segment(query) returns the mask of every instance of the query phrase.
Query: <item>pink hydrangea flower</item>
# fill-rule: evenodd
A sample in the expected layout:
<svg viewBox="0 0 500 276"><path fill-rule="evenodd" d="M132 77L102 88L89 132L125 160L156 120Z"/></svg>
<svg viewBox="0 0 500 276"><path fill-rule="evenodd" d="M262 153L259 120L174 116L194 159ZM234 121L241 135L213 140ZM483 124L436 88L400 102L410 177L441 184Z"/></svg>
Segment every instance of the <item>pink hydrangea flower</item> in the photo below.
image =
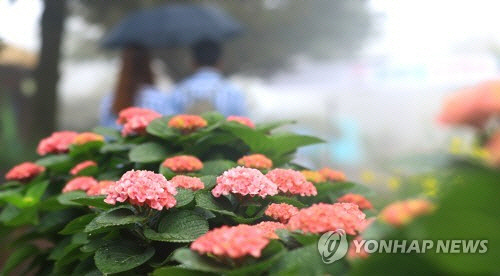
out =
<svg viewBox="0 0 500 276"><path fill-rule="evenodd" d="M25 162L15 166L11 169L9 170L5 176L6 179L10 181L12 180L23 181L27 181L35 177L41 173L45 171L45 167L37 165L37 164L30 162Z"/></svg>
<svg viewBox="0 0 500 276"><path fill-rule="evenodd" d="M130 107L125 109L120 112L117 121L118 124L123 124L122 136L128 136L134 134L138 134L140 135L145 134L146 129L150 122L162 116L158 113L152 110L134 107Z"/></svg>
<svg viewBox="0 0 500 276"><path fill-rule="evenodd" d="M164 208L173 208L176 204L175 196L177 193L175 186L162 175L150 171L140 170L136 171L132 170L125 173L119 180L109 187L107 197L104 201L109 204L116 204L116 202L123 202L127 201L131 204L141 206L145 204L154 209L161 210Z"/></svg>
<svg viewBox="0 0 500 276"><path fill-rule="evenodd" d="M306 233L313 233L318 234L339 229L343 229L347 234L356 235L365 224L365 214L361 211L357 205L350 203L338 203L332 204L318 203L320 204L315 204L308 208L302 209L294 216L292 216L288 223L288 228L291 230L300 230Z"/></svg>
<svg viewBox="0 0 500 276"><path fill-rule="evenodd" d="M346 177L344 173L340 171L335 170L325 167L320 170L318 172L324 176L326 180L333 181L340 181L338 182L346 181Z"/></svg>
<svg viewBox="0 0 500 276"><path fill-rule="evenodd" d="M91 186L87 191L87 195L91 196L106 195L110 186L115 184L115 181L103 180L104 181L100 181L95 185Z"/></svg>
<svg viewBox="0 0 500 276"><path fill-rule="evenodd" d="M81 171L89 167L96 166L97 166L97 163L91 160L86 160L88 161L84 161L76 165L70 170L70 174L72 175L76 175Z"/></svg>
<svg viewBox="0 0 500 276"><path fill-rule="evenodd" d="M162 166L167 168L174 172L192 172L201 170L203 168L203 164L197 157L188 155L178 155L180 156L176 156L168 158L162 163Z"/></svg>
<svg viewBox="0 0 500 276"><path fill-rule="evenodd" d="M256 258L260 257L262 251L268 244L270 240L265 236L266 234L262 230L252 226L243 224L241 225L231 227L227 226L223 226L212 230L201 236L192 243L190 247L193 250L201 254L212 254L219 257L228 257L234 259L241 258L250 255Z"/></svg>
<svg viewBox="0 0 500 276"><path fill-rule="evenodd" d="M237 161L238 165L240 165L248 168L263 169L268 169L272 168L273 164L272 160L266 157L265 155L261 154L251 154L253 155L248 155L241 158Z"/></svg>
<svg viewBox="0 0 500 276"><path fill-rule="evenodd" d="M92 177L84 176L80 176L82 177L77 177L69 181L65 186L61 192L65 193L78 190L87 191L89 188L98 184L97 180L96 180Z"/></svg>
<svg viewBox="0 0 500 276"><path fill-rule="evenodd" d="M287 226L284 224L279 222L265 221L255 225L253 226L263 231L265 236L266 237L270 239L277 239L279 238L277 234L274 232L278 229L287 229Z"/></svg>
<svg viewBox="0 0 500 276"><path fill-rule="evenodd" d="M379 216L381 220L387 223L397 227L407 224L412 221L416 217L430 213L434 210L434 205L430 202L426 200L420 199L409 199L411 200L399 201L392 203L387 206L380 212Z"/></svg>
<svg viewBox="0 0 500 276"><path fill-rule="evenodd" d="M229 116L227 117L227 121L233 121L243 125L245 125L251 128L255 128L255 124L249 118L241 116L236 116L232 115L234 116Z"/></svg>
<svg viewBox="0 0 500 276"><path fill-rule="evenodd" d="M373 209L373 206L369 200L367 200L364 196L357 194L349 193L337 199L337 202L352 203L358 205L360 209L364 210L365 209Z"/></svg>
<svg viewBox="0 0 500 276"><path fill-rule="evenodd" d="M317 195L317 191L315 186L311 182L307 181L304 175L300 172L289 169L276 169L269 171L265 176L274 183L278 185L279 190L285 193L295 194L299 194L305 196Z"/></svg>
<svg viewBox="0 0 500 276"><path fill-rule="evenodd" d="M182 114L173 117L169 120L168 125L169 127L178 129L182 131L184 133L189 133L194 131L200 128L206 127L207 125L207 121L203 118L201 116L195 115Z"/></svg>
<svg viewBox="0 0 500 276"><path fill-rule="evenodd" d="M104 137L101 135L91 132L84 132L79 134L74 138L72 143L77 145L81 145L85 144L89 142L99 141L102 142L104 141Z"/></svg>
<svg viewBox="0 0 500 276"><path fill-rule="evenodd" d="M291 217L295 215L299 212L298 208L292 205L284 203L271 203L267 208L264 214L272 218L281 222L282 223L287 223Z"/></svg>
<svg viewBox="0 0 500 276"><path fill-rule="evenodd" d="M229 193L238 194L244 196L248 195L253 196L257 195L263 198L274 195L278 193L277 185L265 177L259 170L250 168L236 167L224 172L221 176L217 177L217 186L212 190L212 194L216 197L223 195L228 195Z"/></svg>
<svg viewBox="0 0 500 276"><path fill-rule="evenodd" d="M199 190L204 188L204 184L199 178L182 175L178 175L174 177L170 180L170 181L174 186L187 189L194 190Z"/></svg>
<svg viewBox="0 0 500 276"><path fill-rule="evenodd" d="M41 140L37 148L37 153L40 155L45 155L49 153L64 153L69 151L69 147L73 142L74 138L79 134L77 132L69 131L61 131L59 132L55 132L50 136Z"/></svg>
<svg viewBox="0 0 500 276"><path fill-rule="evenodd" d="M306 170L302 170L301 173L305 176L306 180L314 183L318 183L325 182L326 180L326 178L320 173L316 171Z"/></svg>

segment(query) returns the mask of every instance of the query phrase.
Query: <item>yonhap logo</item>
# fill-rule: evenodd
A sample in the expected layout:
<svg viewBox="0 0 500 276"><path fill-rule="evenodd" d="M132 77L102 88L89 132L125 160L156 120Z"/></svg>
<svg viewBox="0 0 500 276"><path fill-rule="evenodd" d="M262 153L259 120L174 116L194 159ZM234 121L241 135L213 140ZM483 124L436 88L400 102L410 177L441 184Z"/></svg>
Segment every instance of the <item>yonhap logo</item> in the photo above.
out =
<svg viewBox="0 0 500 276"><path fill-rule="evenodd" d="M345 231L341 229L335 231L331 231L324 233L321 237L318 242L318 250L321 256L322 260L325 264L330 264L344 257L348 250L348 243Z"/></svg>

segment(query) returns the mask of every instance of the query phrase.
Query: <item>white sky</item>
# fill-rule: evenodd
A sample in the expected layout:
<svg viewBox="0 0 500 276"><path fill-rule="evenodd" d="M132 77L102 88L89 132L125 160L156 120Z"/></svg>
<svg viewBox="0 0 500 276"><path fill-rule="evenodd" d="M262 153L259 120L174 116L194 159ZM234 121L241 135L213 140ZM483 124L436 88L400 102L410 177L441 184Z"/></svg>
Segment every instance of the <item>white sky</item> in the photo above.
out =
<svg viewBox="0 0 500 276"><path fill-rule="evenodd" d="M417 1L407 0L371 0L371 6L376 13L386 15L385 19L381 21L382 25L381 38L367 49L368 53L389 53L393 56L403 58L420 54L435 54L445 51L450 51L456 43L477 39L483 42L490 42L494 44L500 44L500 17L498 13L500 9L500 1L494 0L421 0ZM9 43L31 50L36 51L39 45L38 30L38 23L42 7L42 0L0 0L0 37Z"/></svg>

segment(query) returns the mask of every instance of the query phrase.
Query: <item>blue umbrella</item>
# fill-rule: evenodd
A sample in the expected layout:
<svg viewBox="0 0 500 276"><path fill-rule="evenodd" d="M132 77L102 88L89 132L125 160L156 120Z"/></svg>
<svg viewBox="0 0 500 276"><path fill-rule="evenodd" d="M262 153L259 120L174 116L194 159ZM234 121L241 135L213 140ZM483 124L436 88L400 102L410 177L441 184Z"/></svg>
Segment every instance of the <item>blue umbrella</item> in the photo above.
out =
<svg viewBox="0 0 500 276"><path fill-rule="evenodd" d="M131 45L152 48L173 47L190 45L200 40L206 39L219 42L226 40L242 33L243 29L241 24L221 10L213 6L207 5L185 4L172 4L155 8L137 11L133 13L112 29L103 41L103 45L108 48L116 48L129 46Z"/></svg>

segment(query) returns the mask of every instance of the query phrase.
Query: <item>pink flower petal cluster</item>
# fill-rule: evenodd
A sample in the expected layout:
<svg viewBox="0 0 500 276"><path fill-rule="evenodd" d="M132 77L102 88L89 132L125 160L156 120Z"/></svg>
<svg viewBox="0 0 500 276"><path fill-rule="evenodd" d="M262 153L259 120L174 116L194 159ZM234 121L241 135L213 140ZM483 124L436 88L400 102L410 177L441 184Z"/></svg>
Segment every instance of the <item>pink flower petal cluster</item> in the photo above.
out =
<svg viewBox="0 0 500 276"><path fill-rule="evenodd" d="M270 217L281 222L282 223L287 223L291 217L295 215L299 212L298 208L292 205L284 203L271 203L267 208L265 212L265 215Z"/></svg>
<svg viewBox="0 0 500 276"><path fill-rule="evenodd" d="M95 185L91 186L87 191L87 195L91 196L106 195L108 192L109 187L115 184L115 181L103 180L101 181L100 181Z"/></svg>
<svg viewBox="0 0 500 276"><path fill-rule="evenodd" d="M168 158L162 163L162 166L167 168L174 172L192 172L201 170L203 167L203 163L197 157L188 155L178 155L180 156L176 156Z"/></svg>
<svg viewBox="0 0 500 276"><path fill-rule="evenodd" d="M343 229L347 234L356 235L365 225L365 214L361 211L357 205L350 203L338 203L332 204L318 203L320 204L315 204L308 208L302 209L288 221L288 228L291 230L300 230L306 233L314 233L318 234L339 229Z"/></svg>
<svg viewBox="0 0 500 276"><path fill-rule="evenodd" d="M206 127L207 125L207 121L203 118L202 117L197 115L181 114L182 115L177 115L173 117L169 120L168 125L169 127L178 129L182 131L184 133L189 133L194 131L200 128Z"/></svg>
<svg viewBox="0 0 500 276"><path fill-rule="evenodd" d="M91 132L84 132L79 134L74 138L72 143L78 145L82 145L91 142L98 141L102 142L104 141L104 137L101 135Z"/></svg>
<svg viewBox="0 0 500 276"><path fill-rule="evenodd" d="M272 160L266 157L265 155L261 154L251 154L253 155L248 155L241 158L237 161L238 165L240 165L248 168L263 169L271 169L273 165L273 164Z"/></svg>
<svg viewBox="0 0 500 276"><path fill-rule="evenodd" d="M299 194L305 196L317 195L317 191L315 186L311 182L307 181L304 175L300 172L289 169L278 169L280 168L269 171L266 175L266 177L278 186L279 190L285 193L294 194Z"/></svg>
<svg viewBox="0 0 500 276"><path fill-rule="evenodd" d="M411 200L399 201L392 203L387 206L380 212L379 216L381 220L387 223L397 227L407 224L412 221L416 217L430 213L435 209L434 205L430 202L426 200L420 199L409 199Z"/></svg>
<svg viewBox="0 0 500 276"><path fill-rule="evenodd" d="M86 160L76 165L70 170L70 174L72 175L76 175L80 172L85 169L93 166L97 166L97 163L91 160Z"/></svg>
<svg viewBox="0 0 500 276"><path fill-rule="evenodd" d="M358 206L361 210L368 209L373 209L373 206L369 200L367 200L364 196L357 194L352 193L348 193L337 199L337 202L352 203L358 205Z"/></svg>
<svg viewBox="0 0 500 276"><path fill-rule="evenodd" d="M238 194L244 196L248 195L253 196L259 196L263 198L274 195L278 193L277 185L264 176L259 170L250 168L236 167L224 172L221 176L217 177L217 184L211 193L216 197L220 197L222 195L228 195L229 193Z"/></svg>
<svg viewBox="0 0 500 276"><path fill-rule="evenodd" d="M154 120L161 117L162 115L152 110L134 107L130 107L125 109L121 111L118 119L116 123L123 124L122 136L127 136L135 134L141 135L145 134L146 129L149 124Z"/></svg>
<svg viewBox="0 0 500 276"><path fill-rule="evenodd" d="M444 106L438 119L441 123L448 124L468 125L482 129L491 116L500 114L500 81L496 81L487 81L479 84L473 87L466 88L450 96L445 102Z"/></svg>
<svg viewBox="0 0 500 276"><path fill-rule="evenodd" d="M45 155L51 153L64 153L69 151L69 147L73 142L73 141L78 134L77 132L69 131L58 131L60 132L55 132L50 136L41 140L37 148L37 153L40 155Z"/></svg>
<svg viewBox="0 0 500 276"><path fill-rule="evenodd" d="M164 208L173 208L176 204L175 196L177 193L175 186L162 175L150 171L142 170L132 170L125 173L119 180L109 187L107 197L104 201L109 204L116 204L116 202L123 202L127 201L134 205L142 206L145 204L154 209L161 210Z"/></svg>
<svg viewBox="0 0 500 276"><path fill-rule="evenodd" d="M78 190L86 191L90 188L98 184L97 180L92 177L84 176L80 176L82 177L77 177L73 179L68 182L67 183L61 192L65 193Z"/></svg>
<svg viewBox="0 0 500 276"><path fill-rule="evenodd" d="M231 227L227 226L223 226L212 230L201 236L192 243L190 247L193 250L201 254L212 254L219 257L228 257L234 259L241 258L250 255L256 258L260 257L263 249L267 246L270 240L266 236L265 232L260 229L249 225L242 224L240 225Z"/></svg>
<svg viewBox="0 0 500 276"><path fill-rule="evenodd" d="M270 239L277 239L279 238L275 231L279 229L287 229L287 226L284 224L279 222L265 221L258 224L252 226L263 231L265 236L266 237Z"/></svg>
<svg viewBox="0 0 500 276"><path fill-rule="evenodd" d="M305 176L306 180L314 183L318 183L325 182L326 180L326 178L320 173L316 171L306 170L302 170L301 173Z"/></svg>
<svg viewBox="0 0 500 276"><path fill-rule="evenodd" d="M169 181L174 185L174 186L195 191L195 190L199 190L204 188L204 183L199 179L201 178L187 176L183 175L178 175L174 177Z"/></svg>
<svg viewBox="0 0 500 276"><path fill-rule="evenodd" d="M45 167L37 165L37 164L30 162L25 162L15 166L11 169L9 170L5 176L6 179L10 181L12 180L23 181L27 181L35 177L41 173L45 171Z"/></svg>
<svg viewBox="0 0 500 276"><path fill-rule="evenodd" d="M231 115L233 116L228 116L226 120L229 122L231 121L236 122L243 125L247 126L251 128L255 128L255 124L249 118L241 116L237 116Z"/></svg>
<svg viewBox="0 0 500 276"><path fill-rule="evenodd" d="M324 176L326 180L331 181L340 181L338 182L346 181L346 177L344 173L340 171L335 170L325 167L320 170L318 172Z"/></svg>

